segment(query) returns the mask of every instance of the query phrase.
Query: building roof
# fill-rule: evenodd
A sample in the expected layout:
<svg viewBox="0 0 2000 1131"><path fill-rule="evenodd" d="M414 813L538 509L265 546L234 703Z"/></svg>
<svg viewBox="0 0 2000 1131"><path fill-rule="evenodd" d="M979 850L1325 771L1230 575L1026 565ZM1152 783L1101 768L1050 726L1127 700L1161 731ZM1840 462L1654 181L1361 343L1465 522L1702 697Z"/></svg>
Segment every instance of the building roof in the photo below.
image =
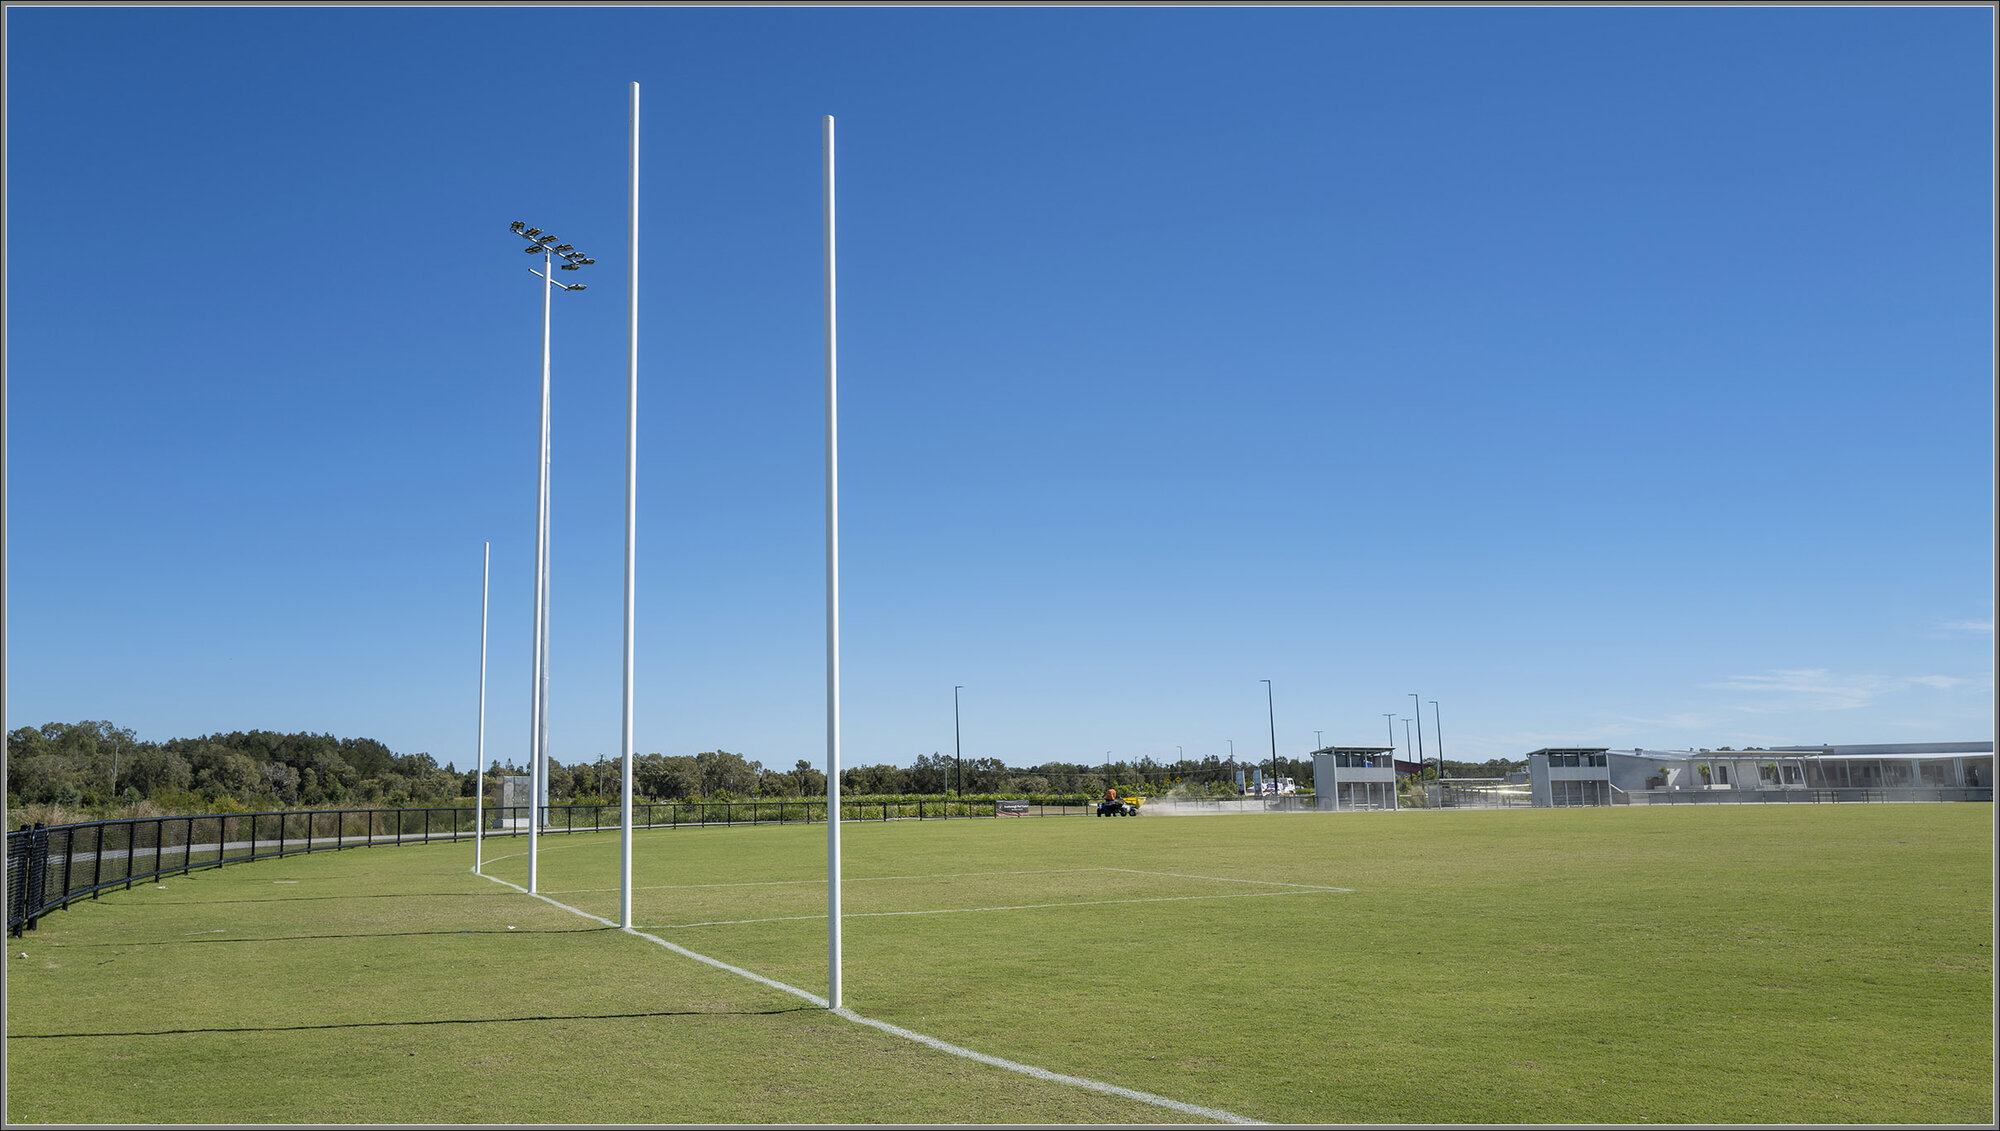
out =
<svg viewBox="0 0 2000 1131"><path fill-rule="evenodd" d="M1773 747L1771 751L1789 753L1815 753L1840 757L1933 757L1972 754L1990 754L1995 751L1992 739L1981 742L1908 743L1898 744L1867 744Z"/></svg>
<svg viewBox="0 0 2000 1131"><path fill-rule="evenodd" d="M1994 752L1993 742L1967 742L1963 743L1898 744L1775 747L1764 749L1730 750L1654 750L1635 748L1631 751L1613 750L1608 752L1616 756L1679 762L1810 758L1915 760L1988 755Z"/></svg>

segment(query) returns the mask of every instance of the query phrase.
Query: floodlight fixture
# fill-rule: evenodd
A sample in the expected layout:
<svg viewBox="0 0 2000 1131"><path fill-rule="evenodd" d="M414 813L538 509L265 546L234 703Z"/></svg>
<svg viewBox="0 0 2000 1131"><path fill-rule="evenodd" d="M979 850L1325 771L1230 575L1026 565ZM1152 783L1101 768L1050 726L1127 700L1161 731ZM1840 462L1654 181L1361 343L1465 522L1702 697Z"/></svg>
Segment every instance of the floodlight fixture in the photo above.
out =
<svg viewBox="0 0 2000 1131"><path fill-rule="evenodd" d="M553 245L557 238L552 235L545 235L538 237L539 242L545 245Z"/></svg>
<svg viewBox="0 0 2000 1131"><path fill-rule="evenodd" d="M579 265L572 263L567 263L558 268L562 270L576 270L580 269Z"/></svg>
<svg viewBox="0 0 2000 1131"><path fill-rule="evenodd" d="M554 250L559 253L569 252L574 250L573 245L565 244L555 246Z"/></svg>
<svg viewBox="0 0 2000 1131"><path fill-rule="evenodd" d="M518 233L524 231L524 223L518 220L511 223L511 230Z"/></svg>
<svg viewBox="0 0 2000 1131"><path fill-rule="evenodd" d="M524 234L531 238L540 236L543 230L539 228L526 228Z"/></svg>
<svg viewBox="0 0 2000 1131"><path fill-rule="evenodd" d="M538 253L542 250L539 246L531 246L524 248L524 251L531 254Z"/></svg>

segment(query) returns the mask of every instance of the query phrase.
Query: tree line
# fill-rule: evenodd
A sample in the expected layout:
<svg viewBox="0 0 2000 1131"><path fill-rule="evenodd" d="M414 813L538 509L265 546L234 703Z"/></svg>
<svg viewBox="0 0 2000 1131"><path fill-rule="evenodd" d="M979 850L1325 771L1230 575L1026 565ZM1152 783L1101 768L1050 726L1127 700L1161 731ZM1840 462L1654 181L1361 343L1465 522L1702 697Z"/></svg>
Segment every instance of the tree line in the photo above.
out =
<svg viewBox="0 0 2000 1131"><path fill-rule="evenodd" d="M108 721L87 721L18 728L8 733L7 788L9 810L50 805L101 812L147 802L169 813L252 809L452 805L472 799L481 775L440 764L428 753L397 753L378 740L302 732L236 731L152 743ZM960 758L935 752L914 758L909 766L874 764L843 768L841 790L849 796L996 795L1039 797L1094 795L1109 787L1137 793L1234 794L1237 770L1271 769L1271 762L1231 761L1214 756L1178 761L1115 758L1099 764L1054 761L1014 768L991 756ZM662 801L821 796L825 793L825 773L803 758L788 769L768 767L733 752L718 750L689 755L643 754L634 760L636 798ZM618 798L621 768L615 757L565 763L551 758L548 787L552 804L608 802ZM1483 764L1444 762L1446 776L1498 776L1519 766L1498 758ZM494 760L484 775L488 800L497 803L499 778L525 773L516 763ZM1279 759L1276 772L1310 786L1311 759Z"/></svg>
<svg viewBox="0 0 2000 1131"><path fill-rule="evenodd" d="M473 798L479 775L442 764L428 753L397 753L380 741L306 732L236 731L153 742L106 720L18 728L7 733L7 800L10 811L34 804L101 811L148 802L170 812L207 812L222 809L447 805ZM1235 765L1213 757L1172 765L1149 758L1111 761L1101 765L1053 761L1018 769L990 756L960 759L934 751L905 766L877 764L843 768L842 792L855 796L1093 794L1109 786L1131 790L1233 791ZM735 753L718 750L689 755L643 754L634 760L636 796L651 800L811 797L825 793L825 773L802 758L789 769L769 768ZM566 763L551 758L548 786L552 803L608 801L617 799L621 768L614 757ZM525 773L517 763L494 760L484 776L490 799L497 800L499 778ZM1300 774L1310 763L1289 759L1281 772Z"/></svg>

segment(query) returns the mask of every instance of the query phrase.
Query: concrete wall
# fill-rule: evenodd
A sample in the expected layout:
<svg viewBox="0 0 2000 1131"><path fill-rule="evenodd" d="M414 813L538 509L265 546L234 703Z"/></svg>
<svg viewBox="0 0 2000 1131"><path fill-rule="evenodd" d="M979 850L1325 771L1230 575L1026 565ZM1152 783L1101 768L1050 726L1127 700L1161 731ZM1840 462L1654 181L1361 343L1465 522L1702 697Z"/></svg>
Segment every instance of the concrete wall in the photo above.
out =
<svg viewBox="0 0 2000 1131"><path fill-rule="evenodd" d="M1528 772L1533 807L1555 807L1554 782L1584 781L1605 783L1603 803L1611 804L1610 789L1612 782L1609 758L1606 765L1551 766L1548 754L1538 752L1528 755Z"/></svg>
<svg viewBox="0 0 2000 1131"><path fill-rule="evenodd" d="M1350 807L1341 803L1342 784L1371 783L1378 787L1370 791L1377 799L1378 808L1396 809L1395 783L1396 777L1392 755L1384 755L1376 760L1379 764L1373 767L1338 766L1336 754L1316 753L1313 760L1314 788L1317 808L1329 811L1345 811ZM1380 801L1386 794L1386 805Z"/></svg>

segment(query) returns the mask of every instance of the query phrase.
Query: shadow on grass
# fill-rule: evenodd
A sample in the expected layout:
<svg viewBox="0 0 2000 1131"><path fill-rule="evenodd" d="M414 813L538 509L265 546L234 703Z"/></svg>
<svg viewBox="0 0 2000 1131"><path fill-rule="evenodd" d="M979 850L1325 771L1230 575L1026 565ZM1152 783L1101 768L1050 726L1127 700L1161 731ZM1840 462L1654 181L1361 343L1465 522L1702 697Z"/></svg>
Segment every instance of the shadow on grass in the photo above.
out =
<svg viewBox="0 0 2000 1131"><path fill-rule="evenodd" d="M325 940L466 935L514 935L595 933L619 931L617 927L594 926L571 928L518 929L462 929L392 932L364 932L335 934L225 938L190 937L141 941L76 943L63 944L66 949L111 948L118 949L134 947L180 945L203 945Z"/></svg>
<svg viewBox="0 0 2000 1131"><path fill-rule="evenodd" d="M774 1009L754 1010L689 1010L577 1015L533 1015L513 1017L374 1021L278 1026L216 1027L155 1030L34 1034L8 1033L8 1040L99 1038L113 1038L201 1034L266 1033L392 1027L492 1024L714 1016L772 1016L805 1011L824 1012L823 1006L805 1004Z"/></svg>
<svg viewBox="0 0 2000 1131"><path fill-rule="evenodd" d="M491 898L515 893L496 889L492 891L452 892L409 892L315 896L311 895L281 896L247 899L196 899L182 900L163 898L156 901L157 906L197 906L229 904L248 904L337 900L342 901L373 899Z"/></svg>

